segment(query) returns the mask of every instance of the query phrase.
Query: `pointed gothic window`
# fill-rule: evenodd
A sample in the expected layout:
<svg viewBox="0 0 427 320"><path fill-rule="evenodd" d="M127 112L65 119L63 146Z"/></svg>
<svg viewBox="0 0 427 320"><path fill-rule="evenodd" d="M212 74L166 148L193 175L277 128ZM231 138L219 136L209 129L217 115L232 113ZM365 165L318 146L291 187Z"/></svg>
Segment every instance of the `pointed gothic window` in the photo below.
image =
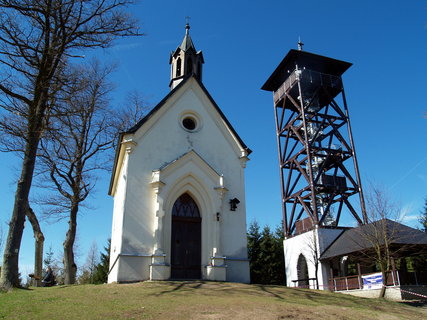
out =
<svg viewBox="0 0 427 320"><path fill-rule="evenodd" d="M198 64L198 68L197 73L199 81L200 80L202 80L202 64L199 60Z"/></svg>
<svg viewBox="0 0 427 320"><path fill-rule="evenodd" d="M193 63L191 58L188 58L187 63L187 75L191 75L193 72Z"/></svg>
<svg viewBox="0 0 427 320"><path fill-rule="evenodd" d="M197 205L193 199L188 193L185 193L179 197L174 204L172 212L173 217L174 216L181 217L196 218L200 218L200 213Z"/></svg>
<svg viewBox="0 0 427 320"><path fill-rule="evenodd" d="M176 77L182 76L181 75L181 67L182 61L180 57L177 59L176 66Z"/></svg>

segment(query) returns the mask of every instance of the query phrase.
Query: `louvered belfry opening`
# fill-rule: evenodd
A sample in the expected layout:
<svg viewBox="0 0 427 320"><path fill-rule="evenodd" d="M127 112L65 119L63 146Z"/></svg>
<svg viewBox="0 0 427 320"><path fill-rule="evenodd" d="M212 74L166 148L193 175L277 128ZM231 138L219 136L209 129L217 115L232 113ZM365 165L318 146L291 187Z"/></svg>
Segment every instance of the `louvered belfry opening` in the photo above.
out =
<svg viewBox="0 0 427 320"><path fill-rule="evenodd" d="M184 193L175 201L172 211L172 225L171 248L171 278L176 279L201 279L201 218L199 209L195 201L188 193Z"/></svg>

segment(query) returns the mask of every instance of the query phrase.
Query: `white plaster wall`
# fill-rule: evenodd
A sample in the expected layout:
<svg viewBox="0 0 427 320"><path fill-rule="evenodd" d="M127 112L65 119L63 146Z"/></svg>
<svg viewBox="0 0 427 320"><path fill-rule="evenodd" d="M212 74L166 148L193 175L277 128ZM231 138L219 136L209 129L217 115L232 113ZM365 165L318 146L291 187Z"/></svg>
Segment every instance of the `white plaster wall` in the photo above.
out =
<svg viewBox="0 0 427 320"><path fill-rule="evenodd" d="M250 283L250 276L249 261L247 260L233 260L229 259L231 260L226 260L227 269L226 276L226 281L233 282L246 283Z"/></svg>
<svg viewBox="0 0 427 320"><path fill-rule="evenodd" d="M125 201L125 214L123 220L123 233L115 236L121 238L122 245L121 254L140 256L152 254L154 243L155 213L154 192L150 184L153 170L157 170L191 150L195 150L219 175L223 175L225 187L229 190L220 204L221 212L221 240L223 247L223 255L239 258L247 258L246 237L246 223L244 177L244 171L240 157L243 152L236 141L225 128L222 120L194 79L190 79L184 86L133 135L126 136L137 143L133 151L129 155L126 195L124 200L117 195L115 202ZM213 188L218 186L218 182L194 168L194 179L201 185L190 184L192 188L204 196L195 197L202 207L202 253L203 264L208 264L211 252L216 211L218 207L218 193ZM169 206L165 208L164 226L165 230L164 243L167 263L170 261L170 211L174 202L182 193L177 192L174 199L169 199L168 192L172 192L173 186L181 179L183 170L168 178L160 194L169 200ZM196 132L188 132L181 127L181 116L190 112L196 116L202 125ZM229 211L228 200L235 197L241 200L236 212ZM185 192L185 185L181 191ZM124 270L130 270L127 266Z"/></svg>
<svg viewBox="0 0 427 320"><path fill-rule="evenodd" d="M315 278L315 268L313 256L313 231L309 231L302 234L284 240L284 252L286 268L286 274L287 286L293 287L296 283L291 280L298 280L297 266L299 255L303 254L306 260L308 269L308 274L309 278Z"/></svg>
<svg viewBox="0 0 427 320"><path fill-rule="evenodd" d="M121 251L122 238L123 228L123 214L125 210L126 187L128 158L126 154L125 156L119 174L116 189L114 196L113 218L112 225L111 243L110 252L110 265L109 267L110 271L108 277L108 282L114 282L118 281L118 272L120 264L118 260L118 255Z"/></svg>
<svg viewBox="0 0 427 320"><path fill-rule="evenodd" d="M309 278L316 278L315 266L316 260L314 256L314 250L316 250L319 258L321 254L341 233L342 229L332 229L318 228L284 240L284 250L286 269L287 286L292 286L296 285L291 280L298 280L297 268L298 260L300 254L303 254L307 262L308 272ZM317 276L320 289L327 289L329 274L329 269L327 264L320 263L318 269ZM314 281L310 281L311 288L314 288Z"/></svg>
<svg viewBox="0 0 427 320"><path fill-rule="evenodd" d="M149 266L151 262L151 257L129 256L124 255L120 257L120 266L117 278L117 282L129 282L145 280L149 280Z"/></svg>
<svg viewBox="0 0 427 320"><path fill-rule="evenodd" d="M380 293L381 289L377 289L365 290L361 289L363 290L348 290L338 291L339 293L352 295L354 296L368 298L378 298ZM389 300L397 301L401 301L402 299L402 294L399 287L388 287L386 290L385 294L385 298Z"/></svg>

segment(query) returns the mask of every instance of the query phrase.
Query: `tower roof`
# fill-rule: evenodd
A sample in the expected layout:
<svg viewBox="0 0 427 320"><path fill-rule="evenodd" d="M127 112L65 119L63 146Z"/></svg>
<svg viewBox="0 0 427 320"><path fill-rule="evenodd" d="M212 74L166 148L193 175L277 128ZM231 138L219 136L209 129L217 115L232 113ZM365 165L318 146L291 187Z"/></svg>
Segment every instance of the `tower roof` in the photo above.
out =
<svg viewBox="0 0 427 320"><path fill-rule="evenodd" d="M190 26L188 22L185 27L186 31L186 33L182 42L179 48L184 51L188 51L191 47L195 52L196 50L190 35L189 32Z"/></svg>
<svg viewBox="0 0 427 320"><path fill-rule="evenodd" d="M261 89L268 91L276 91L289 75L289 72L293 71L297 65L301 68L305 68L322 73L340 76L352 65L351 63L323 56L300 50L291 49L265 83Z"/></svg>

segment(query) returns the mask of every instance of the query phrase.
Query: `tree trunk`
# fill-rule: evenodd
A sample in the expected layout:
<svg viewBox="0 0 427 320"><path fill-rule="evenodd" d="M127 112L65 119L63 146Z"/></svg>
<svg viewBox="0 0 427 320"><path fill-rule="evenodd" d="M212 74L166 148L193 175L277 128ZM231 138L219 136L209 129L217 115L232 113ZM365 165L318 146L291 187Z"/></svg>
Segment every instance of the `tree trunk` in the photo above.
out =
<svg viewBox="0 0 427 320"><path fill-rule="evenodd" d="M73 248L75 240L77 223L78 204L73 203L70 211L70 215L69 226L66 236L66 238L63 244L64 248L64 284L74 284L76 280L76 275L77 267L74 260L74 253Z"/></svg>
<svg viewBox="0 0 427 320"><path fill-rule="evenodd" d="M36 276L34 282L34 286L38 287L41 286L41 281L43 266L43 254L44 240L44 236L42 232L37 218L33 210L28 206L27 212L27 216L32 226L35 240L35 254L34 275Z"/></svg>
<svg viewBox="0 0 427 320"><path fill-rule="evenodd" d="M315 277L316 289L319 290L319 286L318 273L318 267L319 261L316 262L315 271Z"/></svg>
<svg viewBox="0 0 427 320"><path fill-rule="evenodd" d="M1 271L0 286L7 289L19 286L19 271L18 267L19 257L19 253L24 227L27 210L28 199L31 186L40 134L36 134L36 135L27 140L21 173L21 176L17 184L14 206L11 219L9 225L9 230L6 245L4 250L3 263Z"/></svg>
<svg viewBox="0 0 427 320"><path fill-rule="evenodd" d="M386 277L386 272L382 271L382 275L383 283L382 287L380 291L379 298L383 298L385 297L386 287L387 280Z"/></svg>

